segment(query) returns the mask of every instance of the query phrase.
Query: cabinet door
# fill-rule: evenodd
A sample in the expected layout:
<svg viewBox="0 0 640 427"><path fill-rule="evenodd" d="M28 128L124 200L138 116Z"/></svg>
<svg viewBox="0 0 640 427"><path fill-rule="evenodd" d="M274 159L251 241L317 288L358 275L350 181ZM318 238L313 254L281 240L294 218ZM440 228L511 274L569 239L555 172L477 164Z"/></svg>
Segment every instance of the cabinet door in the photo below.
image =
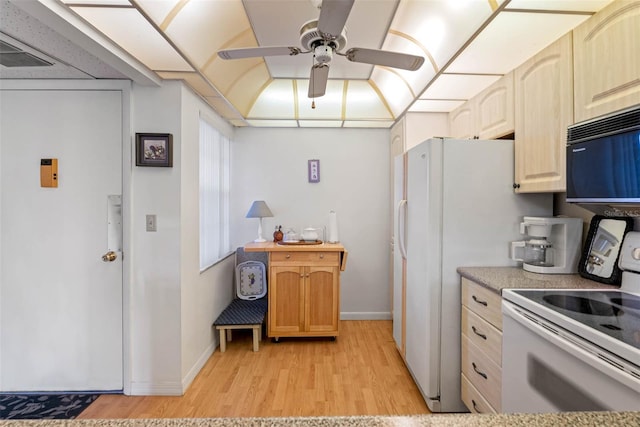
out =
<svg viewBox="0 0 640 427"><path fill-rule="evenodd" d="M566 135L568 125L573 124L572 49L572 40L570 32L523 64L515 70L515 99L516 103L515 142L515 176L516 192L558 192L565 191L566 185L565 181Z"/></svg>
<svg viewBox="0 0 640 427"><path fill-rule="evenodd" d="M269 291L269 306L268 313L269 323L268 328L270 333L293 333L302 331L304 327L304 267L286 266L275 266L271 268Z"/></svg>
<svg viewBox="0 0 640 427"><path fill-rule="evenodd" d="M450 130L452 137L462 139L473 139L476 135L475 112L474 103L470 100L453 111L449 114Z"/></svg>
<svg viewBox="0 0 640 427"><path fill-rule="evenodd" d="M575 98L575 121L579 122L640 103L640 2L620 1L612 3L579 26L574 30Z"/></svg>
<svg viewBox="0 0 640 427"><path fill-rule="evenodd" d="M305 305L306 309L305 318L305 330L311 332L330 332L338 330L339 306L339 272L337 267L321 266L312 266L306 268L305 275Z"/></svg>
<svg viewBox="0 0 640 427"><path fill-rule="evenodd" d="M514 132L514 89L513 72L510 72L475 97L476 101L476 118L478 135L480 139L492 139L501 137L510 134Z"/></svg>

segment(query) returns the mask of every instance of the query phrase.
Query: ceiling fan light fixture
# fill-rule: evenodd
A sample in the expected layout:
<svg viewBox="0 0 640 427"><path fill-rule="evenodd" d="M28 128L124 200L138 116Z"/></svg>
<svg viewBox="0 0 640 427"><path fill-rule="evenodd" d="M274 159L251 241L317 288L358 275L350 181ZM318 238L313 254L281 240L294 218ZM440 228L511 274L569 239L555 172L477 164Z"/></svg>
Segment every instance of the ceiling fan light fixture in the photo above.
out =
<svg viewBox="0 0 640 427"><path fill-rule="evenodd" d="M333 48L329 45L320 45L314 48L314 54L315 58L318 63L328 63L332 60Z"/></svg>

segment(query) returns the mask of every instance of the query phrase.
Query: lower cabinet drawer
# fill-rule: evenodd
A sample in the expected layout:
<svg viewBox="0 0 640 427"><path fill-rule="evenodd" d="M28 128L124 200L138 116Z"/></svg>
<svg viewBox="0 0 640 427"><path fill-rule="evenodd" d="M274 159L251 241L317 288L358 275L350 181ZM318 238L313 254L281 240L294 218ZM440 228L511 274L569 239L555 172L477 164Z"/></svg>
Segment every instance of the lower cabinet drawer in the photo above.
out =
<svg viewBox="0 0 640 427"><path fill-rule="evenodd" d="M462 306L461 317L461 328L463 336L467 338L485 353L493 361L501 367L501 362L502 332L467 308L466 306Z"/></svg>
<svg viewBox="0 0 640 427"><path fill-rule="evenodd" d="M497 411L501 412L501 387L502 377L501 368L467 338L463 336L462 341L462 346L461 362L462 372L476 389L484 396L490 405Z"/></svg>
<svg viewBox="0 0 640 427"><path fill-rule="evenodd" d="M499 330L502 330L502 314L501 307L502 299L500 294L473 282L465 278L461 278L462 290L462 304L466 306L472 311L490 323Z"/></svg>
<svg viewBox="0 0 640 427"><path fill-rule="evenodd" d="M496 412L482 395L471 383L463 373L461 376L461 394L463 402L472 413L496 413Z"/></svg>
<svg viewBox="0 0 640 427"><path fill-rule="evenodd" d="M310 252L283 251L281 252L270 252L270 263L286 263L289 265L301 264L308 265L309 263L339 265L340 259L340 252L321 252L323 251L316 252L308 251Z"/></svg>

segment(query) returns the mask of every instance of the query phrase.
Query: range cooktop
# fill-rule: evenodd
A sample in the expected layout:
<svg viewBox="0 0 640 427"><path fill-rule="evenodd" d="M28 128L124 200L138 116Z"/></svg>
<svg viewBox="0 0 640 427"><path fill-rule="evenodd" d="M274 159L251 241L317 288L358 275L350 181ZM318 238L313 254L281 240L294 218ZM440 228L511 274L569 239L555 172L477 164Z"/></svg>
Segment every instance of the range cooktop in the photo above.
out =
<svg viewBox="0 0 640 427"><path fill-rule="evenodd" d="M575 334L592 342L606 349L612 350L612 345L622 348L614 352L637 365L640 349L640 295L623 291L611 290L572 290L550 289L511 289L503 291L503 297Z"/></svg>

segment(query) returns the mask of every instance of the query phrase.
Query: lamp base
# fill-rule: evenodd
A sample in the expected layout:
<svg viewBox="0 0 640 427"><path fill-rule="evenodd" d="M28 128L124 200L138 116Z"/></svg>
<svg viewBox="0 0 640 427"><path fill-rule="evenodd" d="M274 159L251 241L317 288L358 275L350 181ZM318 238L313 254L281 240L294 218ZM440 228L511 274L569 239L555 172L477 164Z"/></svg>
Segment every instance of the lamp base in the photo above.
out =
<svg viewBox="0 0 640 427"><path fill-rule="evenodd" d="M257 243L261 243L266 242L266 239L262 238L257 238L259 239L255 239L254 242Z"/></svg>

